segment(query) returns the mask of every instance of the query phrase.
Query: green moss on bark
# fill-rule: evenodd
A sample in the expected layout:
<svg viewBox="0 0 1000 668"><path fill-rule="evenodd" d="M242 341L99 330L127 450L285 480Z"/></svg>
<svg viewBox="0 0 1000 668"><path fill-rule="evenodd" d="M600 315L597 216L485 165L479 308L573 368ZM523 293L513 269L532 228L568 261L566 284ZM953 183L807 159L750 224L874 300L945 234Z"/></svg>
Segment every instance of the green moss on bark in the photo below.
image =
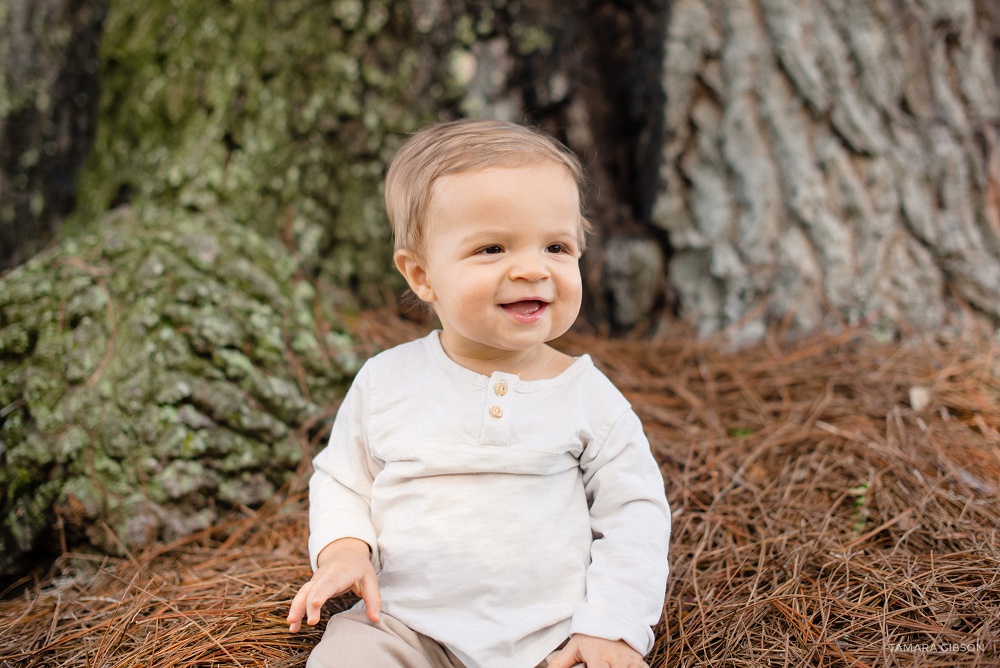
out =
<svg viewBox="0 0 1000 668"><path fill-rule="evenodd" d="M103 218L95 233L82 236L0 278L0 573L7 576L23 565L23 555L80 539L109 551L188 533L214 520L216 507L260 504L288 479L300 461L302 442L295 431L311 420L328 414L358 360L329 310L319 312L313 287L297 277L293 258L280 246L224 218L149 207L120 209Z"/></svg>
<svg viewBox="0 0 1000 668"><path fill-rule="evenodd" d="M448 84L446 55L454 40L451 2L438 3L434 13L420 4L395 0L304 0L277 3L266 0L208 3L191 0L137 2L111 1L102 49L100 122L94 150L82 177L76 226L84 226L120 201L151 202L201 211L227 211L232 220L295 247L303 267L351 291L352 299L363 305L382 303L401 282L391 271L391 249L381 201L381 181L387 162L405 135L454 105L458 95Z"/></svg>

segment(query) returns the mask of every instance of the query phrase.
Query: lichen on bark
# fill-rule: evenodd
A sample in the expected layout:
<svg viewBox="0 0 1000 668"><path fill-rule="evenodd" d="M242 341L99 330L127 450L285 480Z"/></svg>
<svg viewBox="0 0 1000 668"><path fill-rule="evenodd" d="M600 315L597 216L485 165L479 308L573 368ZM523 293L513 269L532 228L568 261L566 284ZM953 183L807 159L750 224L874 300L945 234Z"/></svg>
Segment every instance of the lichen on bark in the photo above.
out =
<svg viewBox="0 0 1000 668"><path fill-rule="evenodd" d="M221 508L260 504L288 480L302 458L304 442L300 430L328 415L358 363L349 338L311 283L296 277L298 266L282 246L219 215L195 214L148 205L113 210L88 232L0 277L0 575L8 576L23 566L25 555L86 542L111 553L186 534L212 523Z"/></svg>
<svg viewBox="0 0 1000 668"><path fill-rule="evenodd" d="M70 227L88 227L95 216L120 202L150 202L202 211L228 210L233 220L295 246L303 268L351 290L359 304L384 304L402 284L391 272L391 246L381 202L381 179L388 161L404 137L454 104L458 89L449 85L448 54L455 40L453 13L461 10L456 2L407 2L400 0L300 0L276 3L263 0L211 3L186 0L137 3L111 0L102 45L100 121L91 156L81 176L79 205Z"/></svg>

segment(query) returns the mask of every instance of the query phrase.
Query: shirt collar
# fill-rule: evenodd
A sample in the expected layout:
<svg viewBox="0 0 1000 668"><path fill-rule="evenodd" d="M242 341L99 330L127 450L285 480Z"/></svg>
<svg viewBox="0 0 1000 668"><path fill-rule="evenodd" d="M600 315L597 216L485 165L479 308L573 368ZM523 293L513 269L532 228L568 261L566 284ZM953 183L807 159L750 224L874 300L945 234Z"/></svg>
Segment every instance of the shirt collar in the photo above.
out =
<svg viewBox="0 0 1000 668"><path fill-rule="evenodd" d="M487 387L490 381L490 377L480 374L457 363L448 356L440 342L440 330L434 330L424 339L435 362L446 371L480 387ZM529 381L519 380L517 384L517 392L528 392L556 387L569 382L587 369L594 365L589 355L585 354L575 358L574 362L565 370L553 378L531 380Z"/></svg>

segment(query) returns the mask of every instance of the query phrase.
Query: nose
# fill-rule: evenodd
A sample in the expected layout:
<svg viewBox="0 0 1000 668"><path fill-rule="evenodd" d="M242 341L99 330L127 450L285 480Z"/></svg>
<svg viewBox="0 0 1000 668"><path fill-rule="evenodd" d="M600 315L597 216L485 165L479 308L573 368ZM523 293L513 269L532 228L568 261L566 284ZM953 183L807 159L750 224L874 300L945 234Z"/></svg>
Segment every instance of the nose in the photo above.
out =
<svg viewBox="0 0 1000 668"><path fill-rule="evenodd" d="M522 280L534 282L549 278L550 272L545 260L544 255L539 253L520 253L511 258L511 262L509 270L509 277L513 280Z"/></svg>

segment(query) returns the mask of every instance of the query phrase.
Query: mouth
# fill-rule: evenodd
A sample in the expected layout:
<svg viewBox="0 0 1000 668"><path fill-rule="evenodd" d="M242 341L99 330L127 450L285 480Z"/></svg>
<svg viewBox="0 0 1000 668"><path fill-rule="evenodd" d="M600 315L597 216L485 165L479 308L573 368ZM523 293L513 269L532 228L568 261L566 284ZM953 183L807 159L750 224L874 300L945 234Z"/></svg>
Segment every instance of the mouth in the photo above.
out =
<svg viewBox="0 0 1000 668"><path fill-rule="evenodd" d="M520 322L532 322L536 321L541 317L548 305L548 302L538 299L526 299L499 305L503 309L516 320Z"/></svg>

